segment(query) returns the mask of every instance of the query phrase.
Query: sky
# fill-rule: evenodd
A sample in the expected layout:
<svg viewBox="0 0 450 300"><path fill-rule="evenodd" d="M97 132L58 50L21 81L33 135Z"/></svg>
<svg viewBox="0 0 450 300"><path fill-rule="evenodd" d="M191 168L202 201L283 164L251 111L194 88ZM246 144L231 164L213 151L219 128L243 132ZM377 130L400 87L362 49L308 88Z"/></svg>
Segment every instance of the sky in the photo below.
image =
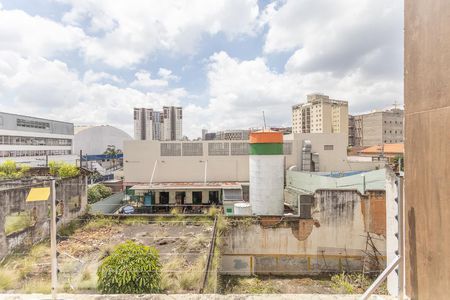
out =
<svg viewBox="0 0 450 300"><path fill-rule="evenodd" d="M32 0L0 0L0 111L73 122L77 125L113 125L133 135L133 106L160 109L165 105L179 105L183 107L183 134L191 138L201 137L201 129L214 130L255 128L263 125L262 110L269 126L291 126L291 105L305 102L307 94L319 92L336 99L349 101L349 113L359 113L392 107L394 103L403 103L403 1L399 0L188 0Z"/></svg>

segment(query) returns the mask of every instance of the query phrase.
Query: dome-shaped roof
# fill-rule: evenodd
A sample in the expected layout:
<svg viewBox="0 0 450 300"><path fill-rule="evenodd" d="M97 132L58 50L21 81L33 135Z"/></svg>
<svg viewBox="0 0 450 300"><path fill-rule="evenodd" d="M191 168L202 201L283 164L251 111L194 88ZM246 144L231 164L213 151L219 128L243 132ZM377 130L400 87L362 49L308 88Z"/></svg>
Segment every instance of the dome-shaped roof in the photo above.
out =
<svg viewBox="0 0 450 300"><path fill-rule="evenodd" d="M123 150L123 142L126 140L132 140L132 137L122 130L112 126L108 125L102 125L96 126L83 127L83 129L77 131L74 137L74 153L77 154L82 150L83 154L94 155L98 154L102 154L109 146L113 145L118 149Z"/></svg>

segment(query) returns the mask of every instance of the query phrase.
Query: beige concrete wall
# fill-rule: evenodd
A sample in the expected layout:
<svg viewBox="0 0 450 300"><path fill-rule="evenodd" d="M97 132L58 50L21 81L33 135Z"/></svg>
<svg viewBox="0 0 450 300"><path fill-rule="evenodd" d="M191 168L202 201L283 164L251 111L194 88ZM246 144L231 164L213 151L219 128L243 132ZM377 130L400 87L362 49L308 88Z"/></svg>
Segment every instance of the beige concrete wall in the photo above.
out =
<svg viewBox="0 0 450 300"><path fill-rule="evenodd" d="M297 219L285 222L274 221L270 223L262 221L258 224L236 226L228 228L223 238L223 246L221 252L223 258L221 271L225 273L239 272L240 268L229 265L232 263L238 266L247 261L249 257L253 257L251 270L259 274L306 274L346 270L351 271L362 271L363 252L366 248L367 231L380 228L374 225L378 219L384 219L381 213L370 209L377 198L366 197L367 204L363 209L360 196L355 191L322 191L315 195L315 201L312 211L312 219ZM371 233L377 249L384 255L385 251L385 239L383 234ZM370 221L363 214L381 216ZM384 268L384 256L379 258L383 261L379 268ZM240 262L234 261L240 256L245 258L239 258ZM242 268L246 273L248 268Z"/></svg>
<svg viewBox="0 0 450 300"><path fill-rule="evenodd" d="M450 287L450 261L448 257L450 249L450 89L450 0L406 0L405 5L405 121L406 127L405 150L405 190L407 230L406 235L406 261L407 271L406 282L408 295L413 299L448 299Z"/></svg>
<svg viewBox="0 0 450 300"><path fill-rule="evenodd" d="M194 142L203 144L203 156L160 156L160 141L124 141L124 185L150 182L155 163L157 161L153 182L204 182L205 161L207 161L207 181L228 181L249 182L249 164L248 155L232 155L214 156L208 155L208 144L218 142ZM347 161L347 137L346 133L332 134L296 134L285 137L285 143L292 143L292 153L285 156L285 167L298 166L303 140L308 138L312 143L312 152L317 152L319 156L320 171L348 171L354 168L359 169L367 167L367 170L374 169L376 164L367 163L359 167ZM333 150L325 150L323 145L333 145ZM242 141L227 141L227 143L242 143ZM182 143L180 142L168 142L172 143Z"/></svg>

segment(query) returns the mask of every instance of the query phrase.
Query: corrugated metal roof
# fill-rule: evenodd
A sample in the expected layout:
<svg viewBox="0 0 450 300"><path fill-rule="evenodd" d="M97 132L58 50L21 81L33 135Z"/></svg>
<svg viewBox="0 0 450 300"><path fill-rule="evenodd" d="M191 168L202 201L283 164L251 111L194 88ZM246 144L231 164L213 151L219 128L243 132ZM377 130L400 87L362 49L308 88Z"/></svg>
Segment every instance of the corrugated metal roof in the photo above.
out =
<svg viewBox="0 0 450 300"><path fill-rule="evenodd" d="M394 154L403 154L404 152L404 144L402 143L399 143L395 144L388 144L372 146L360 151L360 153L365 154L380 154L384 152L384 153L389 154L387 153Z"/></svg>
<svg viewBox="0 0 450 300"><path fill-rule="evenodd" d="M122 200L124 199L125 192L119 192L108 197L91 205L91 212L95 214L97 213L100 214L108 214L113 213L118 209L119 209L122 204Z"/></svg>

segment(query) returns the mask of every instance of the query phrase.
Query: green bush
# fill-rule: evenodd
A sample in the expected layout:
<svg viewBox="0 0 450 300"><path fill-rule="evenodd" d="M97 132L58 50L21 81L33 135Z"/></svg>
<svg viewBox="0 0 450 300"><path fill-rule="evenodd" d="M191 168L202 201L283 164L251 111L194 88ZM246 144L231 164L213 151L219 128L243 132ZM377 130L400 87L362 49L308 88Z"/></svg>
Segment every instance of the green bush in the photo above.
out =
<svg viewBox="0 0 450 300"><path fill-rule="evenodd" d="M97 271L98 279L98 288L102 293L115 294L126 294L155 293L160 292L161 272L161 266L159 260L159 252L153 247L147 246L130 241L128 241L117 246L111 254L103 260Z"/></svg>
<svg viewBox="0 0 450 300"><path fill-rule="evenodd" d="M62 178L68 178L75 177L79 175L79 169L76 165L70 164L64 162L60 162L50 161L48 165L49 167L49 172L52 176L56 176Z"/></svg>
<svg viewBox="0 0 450 300"><path fill-rule="evenodd" d="M111 195L112 195L112 189L102 184L98 184L88 188L87 192L88 196L88 203L94 203Z"/></svg>
<svg viewBox="0 0 450 300"><path fill-rule="evenodd" d="M25 165L17 165L15 161L9 160L7 160L1 164L0 165L0 179L17 179L23 177L30 169L30 167Z"/></svg>

